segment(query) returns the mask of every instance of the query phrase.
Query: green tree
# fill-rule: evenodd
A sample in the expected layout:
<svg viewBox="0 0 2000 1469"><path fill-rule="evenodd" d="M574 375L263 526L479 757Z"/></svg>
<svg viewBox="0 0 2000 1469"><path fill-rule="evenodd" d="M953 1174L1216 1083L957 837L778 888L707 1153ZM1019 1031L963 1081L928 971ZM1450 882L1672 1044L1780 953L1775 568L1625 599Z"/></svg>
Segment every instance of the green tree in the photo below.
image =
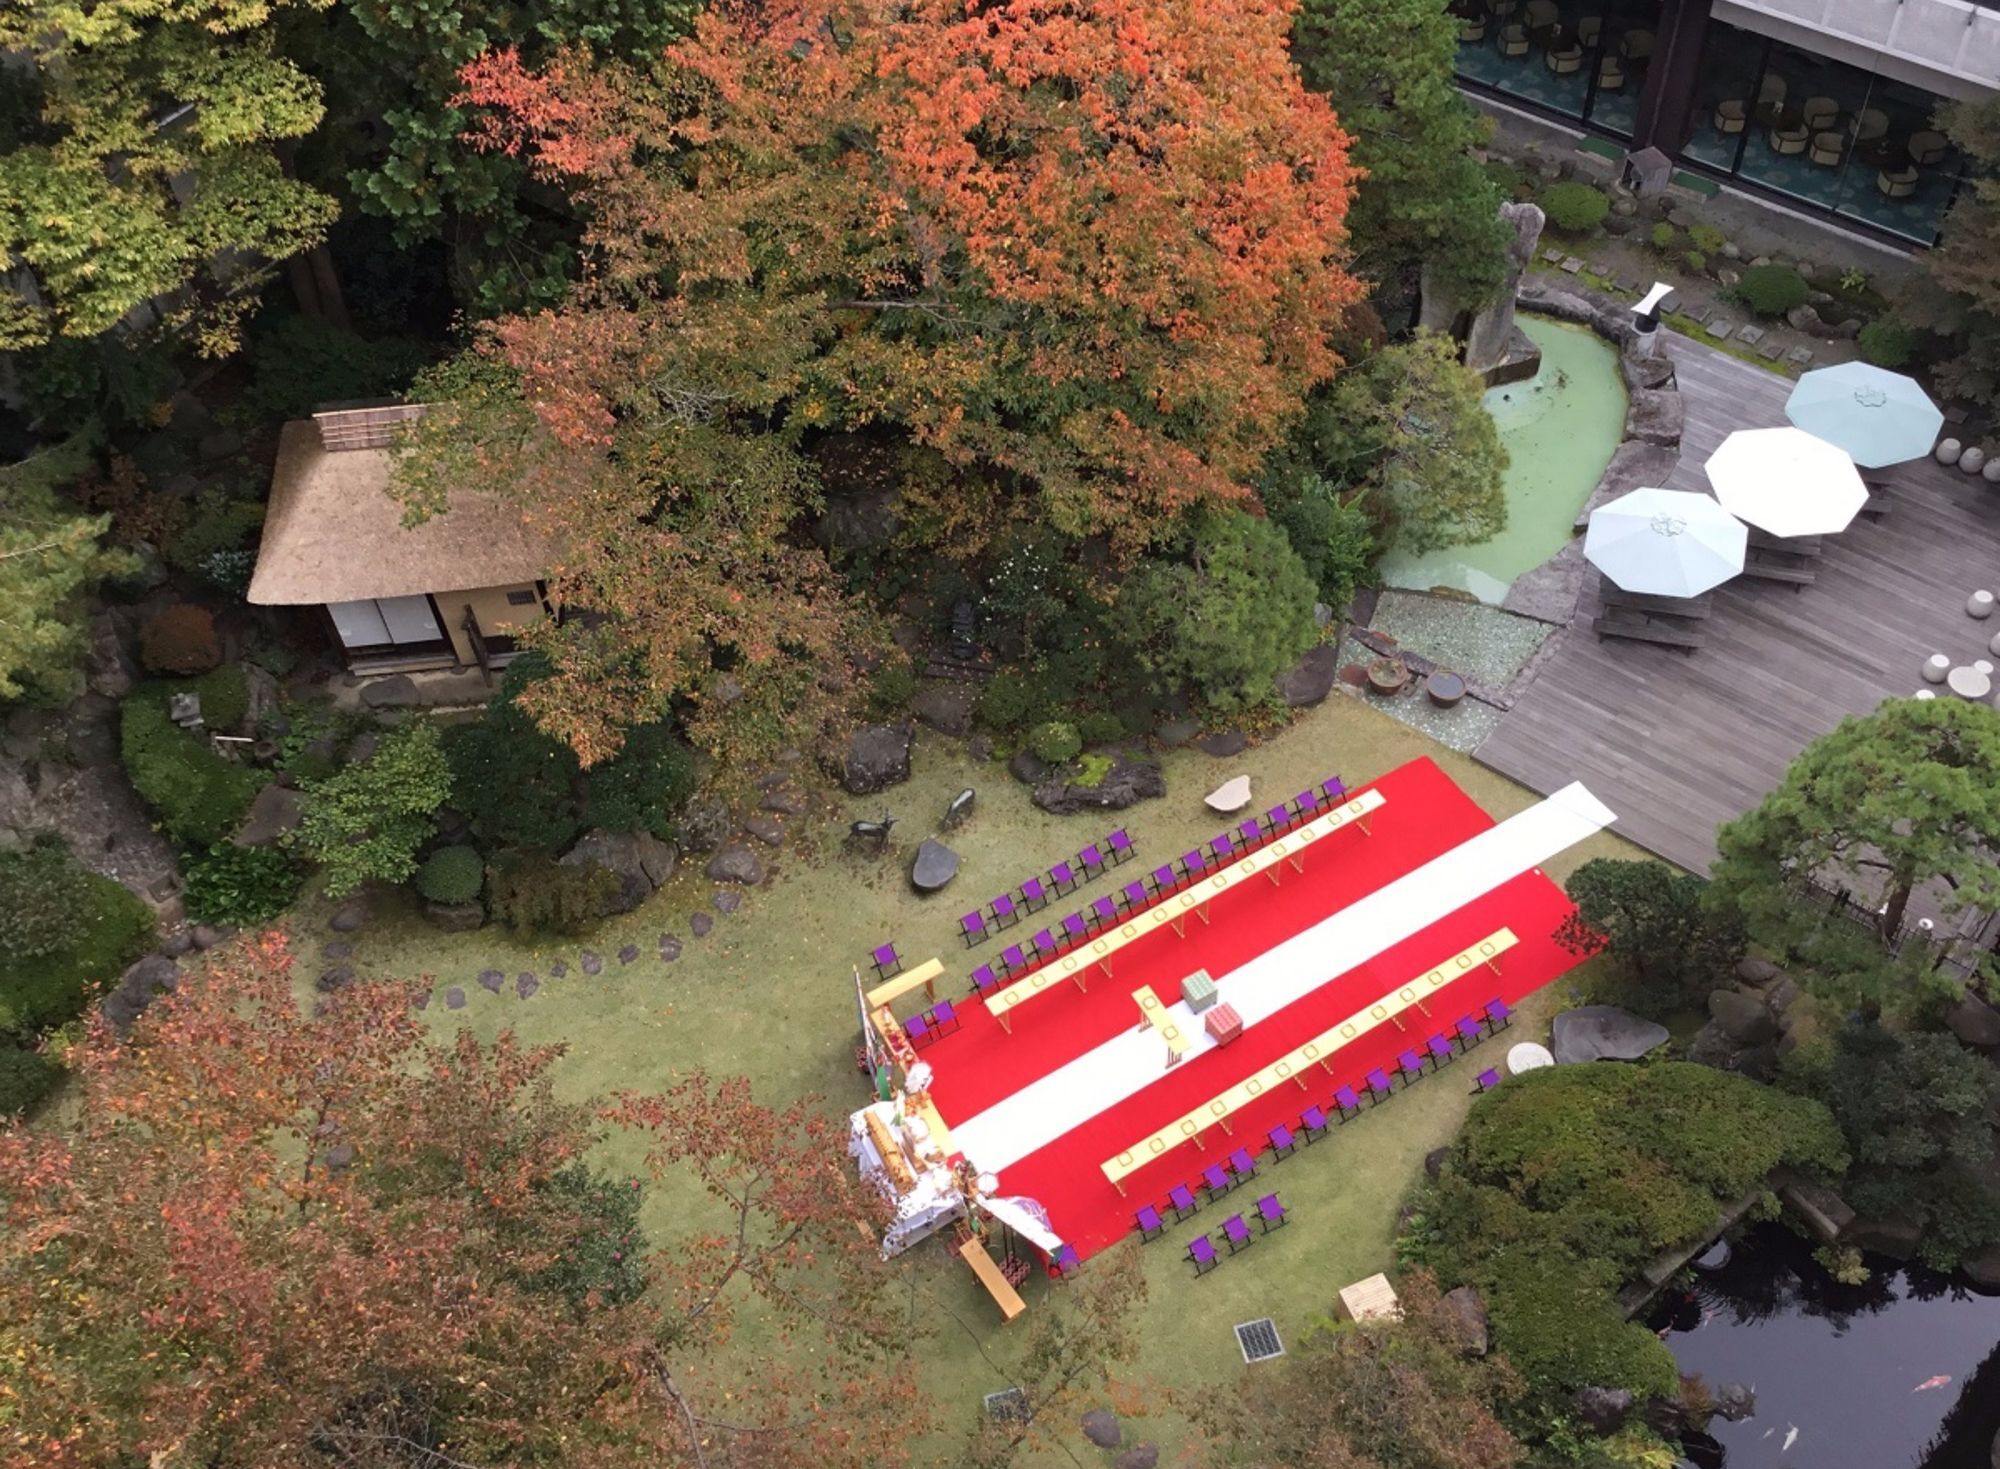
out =
<svg viewBox="0 0 2000 1469"><path fill-rule="evenodd" d="M1239 711L1272 696L1273 680L1314 642L1314 582L1282 531L1268 520L1236 510L1202 516L1192 534L1189 560L1146 559L1126 578L1106 619L1107 632L1160 692L1191 691L1218 711Z"/></svg>
<svg viewBox="0 0 2000 1469"><path fill-rule="evenodd" d="M1375 551L1374 528L1360 493L1345 494L1317 474L1281 475L1263 487L1261 495L1271 519L1283 528L1290 543L1318 587L1320 598L1339 616L1374 562Z"/></svg>
<svg viewBox="0 0 2000 1469"><path fill-rule="evenodd" d="M543 732L517 701L520 693L546 676L546 660L536 652L515 659L506 671L500 688L477 723L453 726L446 741L456 803L481 839L494 846L554 850L564 846L582 830L578 811L581 767L573 748Z"/></svg>
<svg viewBox="0 0 2000 1469"><path fill-rule="evenodd" d="M1708 991L1725 982L1746 948L1741 926L1734 912L1703 905L1707 882L1653 860L1594 859L1577 869L1565 886L1578 911L1557 937L1575 952L1590 952L1606 941L1619 980L1617 1000L1654 1017L1699 1002Z"/></svg>
<svg viewBox="0 0 2000 1469"><path fill-rule="evenodd" d="M1293 25L1294 49L1305 85L1328 96L1343 127L1355 138L1352 160L1366 171L1348 221L1362 272L1381 280L1416 261L1424 265L1426 284L1463 308L1483 303L1498 292L1512 232L1497 218L1500 192L1470 151L1483 142L1488 127L1457 89L1455 77L1459 21L1449 8L1427 0L1304 0Z"/></svg>
<svg viewBox="0 0 2000 1469"><path fill-rule="evenodd" d="M75 515L60 503L56 490L82 473L90 459L90 438L85 434L0 471L0 605L7 609L0 617L0 701L28 696L66 698L82 648L82 594L100 580L132 568L134 559L101 543L111 518Z"/></svg>
<svg viewBox="0 0 2000 1469"><path fill-rule="evenodd" d="M1509 460L1491 415L1484 409L1482 381L1457 359L1455 344L1445 337L1422 332L1412 340L1385 347L1339 379L1311 406L1291 446L1290 459L1302 460L1341 488L1360 490L1386 541L1413 552L1484 540L1506 527L1506 508L1502 478Z"/></svg>
<svg viewBox="0 0 2000 1469"><path fill-rule="evenodd" d="M1990 94L1978 100L1948 103L1939 111L1938 122L1965 160L1967 181L1946 216L1939 244L1920 258L1920 270L1897 307L1902 319L1946 339L1950 349L1940 354L1935 368L1936 380L1945 390L1989 403L2000 402L2000 95Z"/></svg>
<svg viewBox="0 0 2000 1469"><path fill-rule="evenodd" d="M1944 1032L1897 1033L1873 1022L1854 1021L1842 1026L1830 1042L1796 1052L1787 1060L1783 1083L1824 1102L1841 1128L1854 1160L1842 1196L1865 1216L1906 1216L1924 1229L1922 1254L1941 1269L2000 1239L2000 1196L1986 1182L1996 1153L1990 1119L2000 1102L2000 1070Z"/></svg>
<svg viewBox="0 0 2000 1469"><path fill-rule="evenodd" d="M71 0L29 0L0 9L0 51L31 62L32 81L10 66L7 87L29 87L32 101L0 113L0 253L27 269L32 292L0 291L0 351L105 333L148 301L163 302L163 322L212 355L228 351L266 276L265 264L295 255L320 241L337 208L330 198L288 176L276 150L316 128L323 113L319 85L279 52L272 12L321 9L329 0L111 0L90 6Z"/></svg>
<svg viewBox="0 0 2000 1469"><path fill-rule="evenodd" d="M329 895L349 894L368 880L403 882L416 871L416 851L435 830L434 812L451 796L451 774L435 725L420 720L389 731L371 757L305 787L300 824L287 840L322 866Z"/></svg>
<svg viewBox="0 0 2000 1469"><path fill-rule="evenodd" d="M1898 699L1865 716L1851 718L1800 752L1780 784L1757 808L1720 829L1710 897L1740 912L1753 938L1807 961L1807 982L1840 996L1880 1003L1898 993L1944 983L1924 966L1922 946L1911 946L1900 961L1883 943L1901 933L1912 899L1921 891L1950 931L1962 914L2000 909L2000 713L1985 705L1952 699ZM1854 893L1879 914L1872 931L1827 915L1827 904L1800 891L1807 879Z"/></svg>

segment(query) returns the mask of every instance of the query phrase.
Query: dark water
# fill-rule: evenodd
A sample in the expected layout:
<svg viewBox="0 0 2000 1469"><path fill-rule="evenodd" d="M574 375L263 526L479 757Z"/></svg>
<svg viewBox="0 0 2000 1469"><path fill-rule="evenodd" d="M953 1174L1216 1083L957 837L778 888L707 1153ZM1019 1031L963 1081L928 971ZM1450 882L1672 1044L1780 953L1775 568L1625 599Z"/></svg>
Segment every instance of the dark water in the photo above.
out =
<svg viewBox="0 0 2000 1469"><path fill-rule="evenodd" d="M1755 1386L1756 1416L1735 1424L1717 1419L1709 1431L1721 1450L1694 1441L1687 1446L1697 1463L1734 1469L1992 1469L2000 1420L2000 1297L1980 1295L1959 1278L1869 1255L1872 1278L1860 1286L1840 1285L1814 1260L1810 1245L1779 1225L1759 1225L1744 1235L1721 1268L1694 1272L1692 1291L1664 1297L1650 1324L1662 1329L1684 1372L1701 1375L1712 1387L1734 1382Z"/></svg>

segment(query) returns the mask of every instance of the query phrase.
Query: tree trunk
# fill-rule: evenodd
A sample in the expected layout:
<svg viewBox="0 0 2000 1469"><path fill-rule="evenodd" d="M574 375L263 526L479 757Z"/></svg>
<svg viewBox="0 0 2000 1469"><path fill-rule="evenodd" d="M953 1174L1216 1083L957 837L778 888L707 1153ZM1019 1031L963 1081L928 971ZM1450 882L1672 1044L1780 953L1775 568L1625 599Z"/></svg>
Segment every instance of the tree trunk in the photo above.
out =
<svg viewBox="0 0 2000 1469"><path fill-rule="evenodd" d="M1899 874L1896 878L1879 921L1881 938L1892 941L1901 929L1908 904L1912 895L1912 881L1907 877Z"/></svg>
<svg viewBox="0 0 2000 1469"><path fill-rule="evenodd" d="M307 317L320 318L324 315L313 274L304 256L296 255L285 259L284 266L290 287L300 309Z"/></svg>
<svg viewBox="0 0 2000 1469"><path fill-rule="evenodd" d="M308 250L304 257L317 290L321 313L331 324L343 330L352 330L351 320L329 250L322 242Z"/></svg>

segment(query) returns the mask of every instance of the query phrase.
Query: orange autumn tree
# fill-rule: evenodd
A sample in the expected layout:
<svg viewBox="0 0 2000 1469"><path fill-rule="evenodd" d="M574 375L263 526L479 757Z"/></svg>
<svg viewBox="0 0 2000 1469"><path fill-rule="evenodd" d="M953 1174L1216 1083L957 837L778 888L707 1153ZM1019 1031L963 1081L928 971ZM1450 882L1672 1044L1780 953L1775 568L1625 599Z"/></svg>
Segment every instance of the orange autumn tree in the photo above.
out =
<svg viewBox="0 0 2000 1469"><path fill-rule="evenodd" d="M412 1011L411 985L361 982L308 1012L296 1002L283 941L270 936L154 1004L123 1043L100 1025L83 1049L74 1125L0 1131L0 1465L19 1466L417 1469L602 1469L749 1463L780 1469L854 1469L901 1462L893 1428L908 1410L908 1389L880 1370L883 1273L872 1243L879 1204L845 1165L842 1129L801 1103L777 1111L754 1102L745 1086L692 1077L664 1096L624 1101L611 1121L644 1129L654 1172L689 1170L712 1186L674 1211L700 1238L651 1248L619 1200L640 1183L592 1173L579 1162L598 1131L587 1111L556 1101L547 1077L556 1050L433 1037ZM729 1353L730 1316L747 1292L758 1293L781 1346L747 1366Z"/></svg>
<svg viewBox="0 0 2000 1469"><path fill-rule="evenodd" d="M1324 101L1302 90L1286 50L1293 6L1285 0L1017 0L981 5L869 0L711 6L692 35L646 71L571 55L531 72L509 51L482 58L463 74L484 144L516 154L586 207L588 273L559 310L493 323L439 391L457 406L426 421L406 481L419 506L458 476L519 486L531 511L568 547L557 590L602 615L586 633L552 635L559 675L537 693L536 715L590 756L606 748L619 698L689 696L711 711L714 654L763 678L791 661L836 684L846 607L799 527L818 504L814 446L839 430L891 435L948 472L923 476L911 519L955 528L1027 519L1071 538L1101 536L1126 557L1163 538L1193 509L1250 501L1249 480L1309 391L1339 367L1330 337L1362 289L1346 269L1345 216L1354 186L1346 139ZM787 710L802 708L800 678L782 688Z"/></svg>

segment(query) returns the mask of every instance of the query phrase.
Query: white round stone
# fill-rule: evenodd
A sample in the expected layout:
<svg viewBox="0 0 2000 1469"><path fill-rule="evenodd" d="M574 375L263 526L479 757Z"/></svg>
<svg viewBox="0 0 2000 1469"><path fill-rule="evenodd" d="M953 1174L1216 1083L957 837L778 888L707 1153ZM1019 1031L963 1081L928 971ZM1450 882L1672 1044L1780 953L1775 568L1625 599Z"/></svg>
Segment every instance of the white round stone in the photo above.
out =
<svg viewBox="0 0 2000 1469"><path fill-rule="evenodd" d="M1989 455L1987 461L1982 470L1982 475L1985 480L1990 483L2000 484L2000 456Z"/></svg>
<svg viewBox="0 0 2000 1469"><path fill-rule="evenodd" d="M1967 614L1976 619L1984 619L1990 616L1994 607L1994 594L1989 590L1982 589L1974 592L1968 600L1966 607Z"/></svg>
<svg viewBox="0 0 2000 1469"><path fill-rule="evenodd" d="M1952 670L1948 677L1948 685L1952 693L1962 699L1977 700L1986 698L1992 692L1992 683L1989 676L1970 666L1962 666Z"/></svg>
<svg viewBox="0 0 2000 1469"><path fill-rule="evenodd" d="M1988 459L1985 450L1977 446L1970 446L1963 450L1957 466L1968 474L1979 473Z"/></svg>
<svg viewBox="0 0 2000 1469"><path fill-rule="evenodd" d="M1917 700L1934 700L1936 696L1935 690L1928 688L1924 688L1915 692L1912 697Z"/></svg>
<svg viewBox="0 0 2000 1469"><path fill-rule="evenodd" d="M1951 666L1950 659L1941 653L1932 655L1926 660L1922 672L1922 677L1927 683L1940 684L1944 682Z"/></svg>
<svg viewBox="0 0 2000 1469"><path fill-rule="evenodd" d="M1950 465L1958 463L1962 450L1961 442L1954 438L1946 438L1939 442L1934 452L1937 462L1944 465Z"/></svg>

